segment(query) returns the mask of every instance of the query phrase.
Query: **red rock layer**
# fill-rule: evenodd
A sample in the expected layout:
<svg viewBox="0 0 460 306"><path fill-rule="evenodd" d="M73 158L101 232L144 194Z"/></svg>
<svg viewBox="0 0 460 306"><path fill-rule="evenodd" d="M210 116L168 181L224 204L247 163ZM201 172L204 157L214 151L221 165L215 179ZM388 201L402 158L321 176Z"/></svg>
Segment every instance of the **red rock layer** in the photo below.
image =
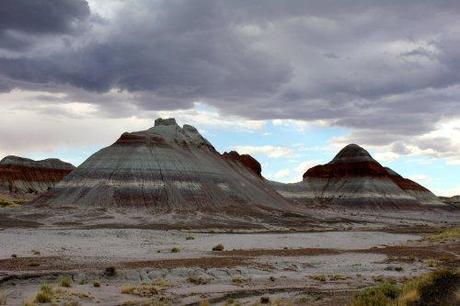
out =
<svg viewBox="0 0 460 306"><path fill-rule="evenodd" d="M357 176L362 177L366 176L377 177L384 177L388 175L387 170L378 163L374 161L372 162L365 162L343 163L345 162L331 164L319 165L311 168L306 171L303 176L304 179L311 177L312 178L329 178L350 177Z"/></svg>
<svg viewBox="0 0 460 306"><path fill-rule="evenodd" d="M302 182L291 184L272 184L282 195L296 202L338 204L346 206L363 206L387 208L412 208L417 209L422 205L442 205L438 198L426 188L408 179L402 177L397 173L375 161L366 150L355 144L351 144L343 148L328 164L315 166L304 173Z"/></svg>
<svg viewBox="0 0 460 306"><path fill-rule="evenodd" d="M405 178L402 177L398 175L399 176L390 175L390 177L401 189L406 190L411 190L428 192L430 191L428 189L413 181L409 179Z"/></svg>
<svg viewBox="0 0 460 306"><path fill-rule="evenodd" d="M241 154L241 156L238 152L234 151L229 151L231 152L225 152L222 154L223 158L229 160L237 162L239 162L242 164L258 176L262 178L261 171L261 166L259 162L250 155L246 154Z"/></svg>
<svg viewBox="0 0 460 306"><path fill-rule="evenodd" d="M9 156L0 162L0 188L7 192L20 193L34 193L43 192L52 187L61 180L75 168L72 165L55 160L41 161L36 162L31 160ZM50 167L50 165L57 165L54 167Z"/></svg>

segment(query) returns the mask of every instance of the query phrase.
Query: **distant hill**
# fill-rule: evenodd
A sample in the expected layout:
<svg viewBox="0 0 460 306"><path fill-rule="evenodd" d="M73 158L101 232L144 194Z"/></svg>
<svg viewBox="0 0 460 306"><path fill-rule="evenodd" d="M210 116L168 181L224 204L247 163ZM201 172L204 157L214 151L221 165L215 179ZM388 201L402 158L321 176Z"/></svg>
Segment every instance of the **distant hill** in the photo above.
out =
<svg viewBox="0 0 460 306"><path fill-rule="evenodd" d="M303 174L303 181L291 184L284 184L276 182L271 182L272 186L285 197L293 201L309 204L338 204L352 207L357 206L368 206L386 208L413 208L425 205L444 206L444 203L426 188L408 179L404 178L392 170L384 167L379 163L363 148L355 144L350 144L343 148L329 163L310 168Z"/></svg>
<svg viewBox="0 0 460 306"><path fill-rule="evenodd" d="M0 192L5 193L23 194L28 193L43 193L60 181L75 168L72 164L64 162L58 159L48 159L37 161L16 156L7 156L0 161Z"/></svg>

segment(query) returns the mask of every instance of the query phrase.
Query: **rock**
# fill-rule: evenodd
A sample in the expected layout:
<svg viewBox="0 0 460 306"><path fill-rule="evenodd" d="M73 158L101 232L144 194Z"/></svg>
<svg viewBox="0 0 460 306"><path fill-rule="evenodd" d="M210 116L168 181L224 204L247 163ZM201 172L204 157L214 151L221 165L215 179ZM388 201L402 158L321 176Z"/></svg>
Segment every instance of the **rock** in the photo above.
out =
<svg viewBox="0 0 460 306"><path fill-rule="evenodd" d="M0 161L0 191L14 193L42 193L51 188L60 181L75 168L74 166L58 159L47 159L39 161L35 161L30 159L14 156L7 156Z"/></svg>
<svg viewBox="0 0 460 306"><path fill-rule="evenodd" d="M243 165L256 174L257 176L262 177L261 172L262 171L260 163L255 159L251 156L247 154L242 154L241 156L238 152L234 151L229 151L231 152L224 152L222 156L227 160L242 164Z"/></svg>
<svg viewBox="0 0 460 306"><path fill-rule="evenodd" d="M385 208L416 208L422 205L444 205L429 190L414 182L404 178L390 169L384 167L379 163L363 148L355 144L350 144L343 148L328 164L312 167L304 173L302 182L291 184L285 184L274 182L269 183L281 194L287 198L297 202L311 204L322 204L343 205L351 207L366 206Z"/></svg>
<svg viewBox="0 0 460 306"><path fill-rule="evenodd" d="M293 206L265 183L260 174L260 164L250 156L239 154L235 152L222 155L193 127L188 124L181 128L173 118L167 119L158 118L155 122L155 126L147 130L122 134L114 144L97 152L90 157L53 189L49 196L36 202L54 205L73 205L81 207L98 207L122 209L144 209L153 214L172 212L215 212L220 213L231 212L243 216L263 212L290 210Z"/></svg>

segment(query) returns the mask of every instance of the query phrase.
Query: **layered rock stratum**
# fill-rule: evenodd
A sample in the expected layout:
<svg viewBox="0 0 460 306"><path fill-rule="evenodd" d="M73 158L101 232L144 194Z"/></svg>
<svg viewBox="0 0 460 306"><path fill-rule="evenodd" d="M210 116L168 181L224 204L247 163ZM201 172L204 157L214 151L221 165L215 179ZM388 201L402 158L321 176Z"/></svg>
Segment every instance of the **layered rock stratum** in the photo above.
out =
<svg viewBox="0 0 460 306"><path fill-rule="evenodd" d="M48 159L37 161L31 159L14 156L7 156L0 161L0 191L4 193L42 193L53 187L59 182L75 168L72 164L64 162L58 159Z"/></svg>
<svg viewBox="0 0 460 306"><path fill-rule="evenodd" d="M455 195L457 196L447 197L440 197L441 200L445 203L453 207L460 207L460 195Z"/></svg>
<svg viewBox="0 0 460 306"><path fill-rule="evenodd" d="M288 210L293 206L266 183L261 176L260 164L248 155L240 155L235 152L221 154L193 127L189 125L179 126L174 119L160 119L155 120L155 126L147 130L122 134L118 140L110 146L102 149L91 156L44 197L38 202L53 205L74 205L82 207L103 207L147 209L152 212L190 211L199 212L231 212L241 215L250 215L255 212Z"/></svg>
<svg viewBox="0 0 460 306"><path fill-rule="evenodd" d="M350 144L343 148L329 163L308 169L303 176L303 181L291 184L286 184L271 182L272 186L281 194L288 199L303 203L311 204L316 203L345 205L350 207L357 206L368 206L385 208L418 207L424 205L445 205L432 192L420 185L408 179L404 178L392 170L384 167L379 163L363 148L355 144Z"/></svg>

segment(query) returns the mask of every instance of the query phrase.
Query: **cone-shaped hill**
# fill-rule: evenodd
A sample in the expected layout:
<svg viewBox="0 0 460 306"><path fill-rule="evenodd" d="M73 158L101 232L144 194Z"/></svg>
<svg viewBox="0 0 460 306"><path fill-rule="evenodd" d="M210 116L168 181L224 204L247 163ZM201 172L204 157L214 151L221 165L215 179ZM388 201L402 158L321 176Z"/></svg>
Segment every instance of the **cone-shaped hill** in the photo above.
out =
<svg viewBox="0 0 460 306"><path fill-rule="evenodd" d="M303 182L288 184L272 182L271 185L287 198L304 203L315 203L338 204L351 206L355 205L388 208L399 208L403 207L414 208L423 205L444 205L441 201L427 189L412 181L404 178L390 169L384 167L379 163L363 148L355 144L350 144L345 147L336 155L332 161L324 165L318 165L307 170L303 176Z"/></svg>
<svg viewBox="0 0 460 306"><path fill-rule="evenodd" d="M189 125L179 126L174 119L156 119L154 127L144 131L125 133L113 144L95 153L68 176L40 201L50 205L76 205L82 207L105 207L146 209L152 212L181 212L192 211L224 213L230 211L240 215L250 215L262 211L281 211L291 209L292 205L267 184L260 175L260 164L252 157L234 152L219 154L209 142L193 127Z"/></svg>
<svg viewBox="0 0 460 306"><path fill-rule="evenodd" d="M7 156L0 161L0 192L9 193L40 193L46 191L60 181L75 168L73 165L62 161L58 159L47 159L39 161L15 156Z"/></svg>

